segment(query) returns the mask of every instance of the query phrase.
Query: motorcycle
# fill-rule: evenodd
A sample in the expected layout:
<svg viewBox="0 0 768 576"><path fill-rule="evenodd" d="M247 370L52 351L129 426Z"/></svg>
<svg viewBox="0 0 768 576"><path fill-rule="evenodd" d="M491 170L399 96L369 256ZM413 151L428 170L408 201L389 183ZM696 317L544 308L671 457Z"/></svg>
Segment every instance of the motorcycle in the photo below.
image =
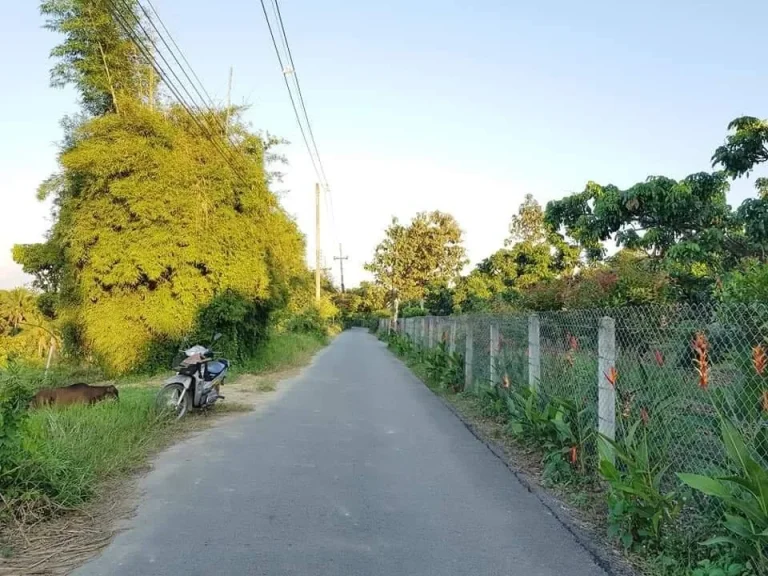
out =
<svg viewBox="0 0 768 576"><path fill-rule="evenodd" d="M220 387L223 383L230 364L229 360L221 359L214 359L215 352L201 345L195 345L181 352L174 362L175 375L166 380L157 397L157 404L160 409L175 414L175 419L180 419L193 410L201 410L209 408L224 397L220 392ZM222 335L217 333L213 338L213 342L217 341Z"/></svg>

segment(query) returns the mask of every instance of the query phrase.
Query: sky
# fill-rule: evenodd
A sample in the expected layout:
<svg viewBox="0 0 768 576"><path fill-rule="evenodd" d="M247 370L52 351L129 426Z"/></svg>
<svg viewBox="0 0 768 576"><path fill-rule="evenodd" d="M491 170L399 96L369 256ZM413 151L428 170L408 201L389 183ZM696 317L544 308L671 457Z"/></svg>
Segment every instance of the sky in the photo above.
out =
<svg viewBox="0 0 768 576"><path fill-rule="evenodd" d="M393 216L407 221L419 211L438 210L453 213L463 229L469 258L474 264L502 246L510 219L527 192L543 203L582 189L588 181L627 187L653 174L677 178L709 169L712 152L724 139L728 122L739 115L767 116L768 76L765 69L764 23L768 17L768 4L760 0L611 2L602 0L525 2L436 0L375 2L281 0L281 10L312 125L331 189L331 198L323 202L321 249L338 283L338 242L343 243L347 287L370 278L363 269ZM56 143L61 137L60 118L78 109L73 90L49 88L49 52L59 38L45 29L35 1L4 2L0 34L4 87L0 94L0 289L31 282L11 260L12 244L41 241L50 225L50 206L35 199L36 186L56 169ZM155 6L208 92L219 102L225 99L230 65L234 71L232 102L249 106L245 117L254 127L288 139L284 181L275 188L307 237L307 255L314 255L314 174L298 130L258 0L154 0ZM728 199L734 206L754 193L751 181L735 181Z"/></svg>

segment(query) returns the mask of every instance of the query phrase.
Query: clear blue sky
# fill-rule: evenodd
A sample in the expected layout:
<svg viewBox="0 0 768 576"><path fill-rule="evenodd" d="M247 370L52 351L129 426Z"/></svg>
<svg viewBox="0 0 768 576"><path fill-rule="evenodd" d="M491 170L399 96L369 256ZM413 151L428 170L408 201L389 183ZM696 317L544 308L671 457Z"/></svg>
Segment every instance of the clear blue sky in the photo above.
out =
<svg viewBox="0 0 768 576"><path fill-rule="evenodd" d="M465 231L469 254L474 263L502 245L509 219L527 191L543 202L583 188L588 179L625 187L656 173L678 178L708 168L712 152L725 136L727 122L739 115L768 116L768 78L765 61L764 23L768 20L768 3L756 0L736 0L731 2L659 1L628 3L600 1L502 2L361 2L282 0L282 12L316 136L333 191L335 234L329 230L321 244L329 260L338 238L349 254L347 285L366 277L362 269L392 215L407 219L419 210L441 209L454 213ZM60 137L59 118L77 107L72 91L48 89L48 52L58 38L42 29L36 1L6 2L0 22L0 42L5 90L0 91L0 189L4 206L0 240L0 288L24 281L8 260L12 243L37 241L45 230L47 209L33 200L36 185L55 167L55 141ZM234 101L252 105L246 116L253 125L289 139L285 203L306 233L313 231L313 179L257 0L155 0L155 5L207 89L223 100L230 64L235 69ZM750 182L739 181L732 188L730 200L735 205L753 192Z"/></svg>

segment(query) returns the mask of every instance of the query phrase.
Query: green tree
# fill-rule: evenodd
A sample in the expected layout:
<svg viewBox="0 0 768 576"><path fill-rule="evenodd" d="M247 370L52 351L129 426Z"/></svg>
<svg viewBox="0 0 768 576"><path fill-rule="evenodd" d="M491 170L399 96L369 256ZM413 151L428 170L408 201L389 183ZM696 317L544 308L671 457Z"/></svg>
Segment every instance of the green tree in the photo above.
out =
<svg viewBox="0 0 768 576"><path fill-rule="evenodd" d="M727 248L728 242L740 234L740 223L725 200L729 186L726 175L722 172L693 174L680 181L664 177L652 177L625 190L621 190L612 185L602 186L590 181L583 192L547 204L546 219L550 225L575 239L591 260L601 260L605 253L604 242L613 237L619 247L645 251L652 258L662 263L688 298L705 295L719 272L733 265L733 255Z"/></svg>
<svg viewBox="0 0 768 576"><path fill-rule="evenodd" d="M529 193L511 220L508 237L505 241L505 246L480 262L466 278L458 284L454 296L454 306L465 312L482 310L491 305L496 308L512 305L518 299L520 292L537 283L570 273L578 262L579 249L565 241L563 237L547 225L542 207Z"/></svg>
<svg viewBox="0 0 768 576"><path fill-rule="evenodd" d="M303 239L294 222L282 211L267 187L263 165L263 144L233 118L233 130L241 141L242 173L237 176L183 109L172 107L161 112L137 105L125 108L121 115L110 114L90 120L79 128L75 145L60 154L62 170L58 188L51 189L59 209L54 235L63 239L64 267L60 302L67 321L80 327L81 345L114 371L123 372L138 364L154 340L177 339L194 328L197 312L219 293L230 292L252 301L276 302L290 290L290 278L306 271L302 261Z"/></svg>
<svg viewBox="0 0 768 576"><path fill-rule="evenodd" d="M727 175L734 179L748 175L759 164L768 160L768 122L754 117L740 117L733 120L727 128L733 132L727 136L725 144L717 148L712 158L713 166L721 165ZM768 251L768 178L757 178L754 183L758 193L758 198L748 198L742 203L737 212L739 220L744 227L744 238L733 247L741 256L756 257L765 262Z"/></svg>
<svg viewBox="0 0 768 576"><path fill-rule="evenodd" d="M423 300L430 285L448 285L456 279L466 263L465 250L462 244L462 232L456 220L450 215L437 211L428 213L424 212L416 215L408 226L401 225L395 217L385 232L385 239L376 247L372 261L365 265L366 270L372 272L377 283L387 289L395 320L398 315L400 303L407 300Z"/></svg>
<svg viewBox="0 0 768 576"><path fill-rule="evenodd" d="M51 86L58 87L73 85L79 94L84 112L93 116L120 111L120 99L136 100L142 96L149 97L155 93L156 80L150 66L134 43L113 16L113 11L118 12L124 23L135 28L142 17L137 0L118 2L111 0L43 0L40 5L41 14L45 17L45 28L63 35L63 41L52 50L51 57L56 61L51 70Z"/></svg>

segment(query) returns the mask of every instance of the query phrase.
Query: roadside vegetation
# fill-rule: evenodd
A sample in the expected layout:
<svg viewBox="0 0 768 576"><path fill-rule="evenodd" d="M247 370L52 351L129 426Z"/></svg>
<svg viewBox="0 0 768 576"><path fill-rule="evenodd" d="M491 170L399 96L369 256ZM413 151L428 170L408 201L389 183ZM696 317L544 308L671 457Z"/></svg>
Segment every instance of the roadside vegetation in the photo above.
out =
<svg viewBox="0 0 768 576"><path fill-rule="evenodd" d="M444 341L429 351L406 336L393 333L381 335L393 352L402 358L431 389L455 406L488 439L504 445L512 464L576 509L593 528L626 553L630 561L643 573L656 576L745 576L768 574L768 549L765 536L768 525L764 487L768 485L768 466L756 449L761 444L746 440L729 415L729 411L750 409L750 402L737 402L720 388L699 387L697 400L710 414L699 423L711 423L711 432L707 432L709 452L724 455L719 474L690 474L684 461L673 459L665 452L675 445L658 434L671 428L654 426L650 418L684 419L678 407L666 414L662 406L619 414L617 440L610 440L596 433L593 409L589 404L579 405L569 397L546 395L510 383L506 376L499 385L464 389L464 360L462 354L450 353ZM763 378L768 363L764 355L756 354L751 367L756 378ZM542 380L541 390L551 388ZM617 382L622 377L618 371L614 376Z"/></svg>
<svg viewBox="0 0 768 576"><path fill-rule="evenodd" d="M155 390L145 382L169 371L174 356L183 346L209 343L214 333L222 334L214 349L233 363L232 379L243 374L276 371L303 364L340 329L340 312L333 302L337 292L324 274L321 299L315 300L313 274L305 264L305 238L272 189L281 159L279 138L253 130L242 119L243 107L189 111L174 103L161 88L147 52L140 51L120 22L139 25L147 15L135 1L74 0L63 2L44 0L39 3L44 24L60 41L51 53L51 86L75 89L80 107L63 119L57 171L38 186L37 197L52 202L52 225L43 243L15 245L12 256L33 279L31 286L0 291L0 524L3 530L26 527L79 507L98 494L101 485L144 467L148 456L189 429L202 425L205 416L192 415L180 423L170 422L155 410ZM118 386L121 400L66 408L27 409L32 395L41 388L108 381ZM240 408L225 402L216 406L216 413Z"/></svg>
<svg viewBox="0 0 768 576"><path fill-rule="evenodd" d="M145 376L118 381L120 401L105 401L92 406L48 407L30 410L27 404L36 390L56 383L47 379L42 371L14 365L0 372L0 415L3 425L0 440L0 524L8 528L28 526L57 513L78 508L96 494L104 482L130 474L146 466L148 457L189 431L205 425L209 414L194 414L178 423L156 410L156 386L144 384ZM304 365L328 341L325 334L284 332L272 335L247 363L240 365L229 380L231 384L237 381L237 374L274 372ZM226 400L214 406L213 415L249 408Z"/></svg>

